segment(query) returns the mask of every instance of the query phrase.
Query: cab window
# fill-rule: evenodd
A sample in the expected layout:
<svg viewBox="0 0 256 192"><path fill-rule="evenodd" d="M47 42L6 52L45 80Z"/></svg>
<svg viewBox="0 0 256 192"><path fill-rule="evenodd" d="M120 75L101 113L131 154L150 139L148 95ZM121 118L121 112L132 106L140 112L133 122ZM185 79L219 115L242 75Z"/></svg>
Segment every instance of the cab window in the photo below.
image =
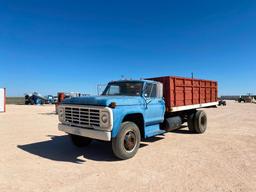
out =
<svg viewBox="0 0 256 192"><path fill-rule="evenodd" d="M144 96L147 97L153 97L151 98L157 97L157 85L152 83L146 83L144 92Z"/></svg>

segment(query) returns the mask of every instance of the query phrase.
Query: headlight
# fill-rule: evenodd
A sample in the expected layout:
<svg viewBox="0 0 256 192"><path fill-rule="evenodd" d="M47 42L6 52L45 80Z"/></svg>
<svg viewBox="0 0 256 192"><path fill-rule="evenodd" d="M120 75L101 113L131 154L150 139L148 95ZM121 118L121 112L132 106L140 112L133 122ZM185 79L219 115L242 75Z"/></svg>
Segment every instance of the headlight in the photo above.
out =
<svg viewBox="0 0 256 192"><path fill-rule="evenodd" d="M103 111L101 111L100 117L100 121L101 127L109 127L110 123L110 117L109 112Z"/></svg>
<svg viewBox="0 0 256 192"><path fill-rule="evenodd" d="M58 108L58 114L59 120L60 122L64 122L64 108L60 106Z"/></svg>
<svg viewBox="0 0 256 192"><path fill-rule="evenodd" d="M108 115L104 114L103 114L101 118L101 120L104 124L108 122Z"/></svg>

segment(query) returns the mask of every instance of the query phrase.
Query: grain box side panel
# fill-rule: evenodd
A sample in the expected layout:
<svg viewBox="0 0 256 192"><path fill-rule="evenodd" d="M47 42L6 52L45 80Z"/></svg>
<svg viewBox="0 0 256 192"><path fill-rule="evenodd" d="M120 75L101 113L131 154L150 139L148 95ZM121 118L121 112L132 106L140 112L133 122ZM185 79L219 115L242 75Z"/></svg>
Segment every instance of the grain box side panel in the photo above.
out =
<svg viewBox="0 0 256 192"><path fill-rule="evenodd" d="M185 84L184 87L185 91L184 89L184 94L185 98L184 103L186 105L192 105L193 103L193 80L191 79L184 79Z"/></svg>
<svg viewBox="0 0 256 192"><path fill-rule="evenodd" d="M170 78L171 82L171 98L172 100L171 105L172 107L183 106L185 102L185 90L184 83L185 85L184 79L175 77L172 77Z"/></svg>
<svg viewBox="0 0 256 192"><path fill-rule="evenodd" d="M206 103L215 102L217 101L218 89L217 83L216 81L212 81L196 79L177 77L172 77L174 76L168 77L169 76L165 77L151 78L150 80L154 80L163 83L163 95L165 99L166 105L166 110L169 110L168 111L173 107L177 107L191 105L202 104Z"/></svg>
<svg viewBox="0 0 256 192"><path fill-rule="evenodd" d="M172 95L174 95L174 97L171 104L172 104L172 107L176 107L188 105L192 105L194 101L193 90L193 81L192 79L176 77L172 77L171 79L172 83L171 82Z"/></svg>
<svg viewBox="0 0 256 192"><path fill-rule="evenodd" d="M166 83L165 81L166 85L166 96L164 96L166 104L166 109L167 111L171 110L172 102L172 97L173 97L171 89L171 79L170 77L166 77Z"/></svg>
<svg viewBox="0 0 256 192"><path fill-rule="evenodd" d="M193 80L193 104L199 104L200 102L200 80Z"/></svg>
<svg viewBox="0 0 256 192"><path fill-rule="evenodd" d="M216 102L217 101L218 93L218 86L217 82L212 82L211 87L211 102Z"/></svg>
<svg viewBox="0 0 256 192"><path fill-rule="evenodd" d="M193 105L206 103L215 102L217 101L217 82L213 81L185 78L175 77L171 77L171 106L174 107Z"/></svg>
<svg viewBox="0 0 256 192"><path fill-rule="evenodd" d="M200 80L200 103L206 103L206 82L202 80Z"/></svg>
<svg viewBox="0 0 256 192"><path fill-rule="evenodd" d="M171 102L170 103L170 107L175 106L176 106L176 101L175 103L176 99L175 90L175 85L174 87L175 83L175 82L174 78L169 77L171 78L169 78L170 84L170 98Z"/></svg>

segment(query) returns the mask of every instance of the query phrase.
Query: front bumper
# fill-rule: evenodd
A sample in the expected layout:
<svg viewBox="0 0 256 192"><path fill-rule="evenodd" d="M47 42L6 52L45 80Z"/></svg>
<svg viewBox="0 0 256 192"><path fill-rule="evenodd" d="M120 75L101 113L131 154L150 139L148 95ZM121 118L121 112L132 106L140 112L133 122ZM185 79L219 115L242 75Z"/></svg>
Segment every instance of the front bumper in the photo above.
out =
<svg viewBox="0 0 256 192"><path fill-rule="evenodd" d="M92 129L88 129L76 127L65 125L60 123L58 126L58 129L61 131L71 134L77 135L94 139L106 141L111 141L111 132L109 131L101 131Z"/></svg>

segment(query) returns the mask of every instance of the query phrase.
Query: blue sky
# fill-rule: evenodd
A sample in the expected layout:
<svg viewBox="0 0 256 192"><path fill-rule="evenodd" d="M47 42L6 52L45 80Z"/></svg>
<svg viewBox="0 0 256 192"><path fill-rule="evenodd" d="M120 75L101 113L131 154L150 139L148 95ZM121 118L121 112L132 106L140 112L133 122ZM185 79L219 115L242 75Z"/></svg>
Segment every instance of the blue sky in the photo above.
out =
<svg viewBox="0 0 256 192"><path fill-rule="evenodd" d="M218 80L220 94L244 94L250 92L256 93L255 79L256 67L256 2L252 0L207 0L148 1L119 1L85 1L44 0L24 1L0 0L0 87L7 87L8 96L21 96L26 92L38 91L43 94L55 94L59 91L78 91L84 93L96 93L96 85L123 77L136 79L140 78L170 75L190 77L192 71L197 78Z"/></svg>

